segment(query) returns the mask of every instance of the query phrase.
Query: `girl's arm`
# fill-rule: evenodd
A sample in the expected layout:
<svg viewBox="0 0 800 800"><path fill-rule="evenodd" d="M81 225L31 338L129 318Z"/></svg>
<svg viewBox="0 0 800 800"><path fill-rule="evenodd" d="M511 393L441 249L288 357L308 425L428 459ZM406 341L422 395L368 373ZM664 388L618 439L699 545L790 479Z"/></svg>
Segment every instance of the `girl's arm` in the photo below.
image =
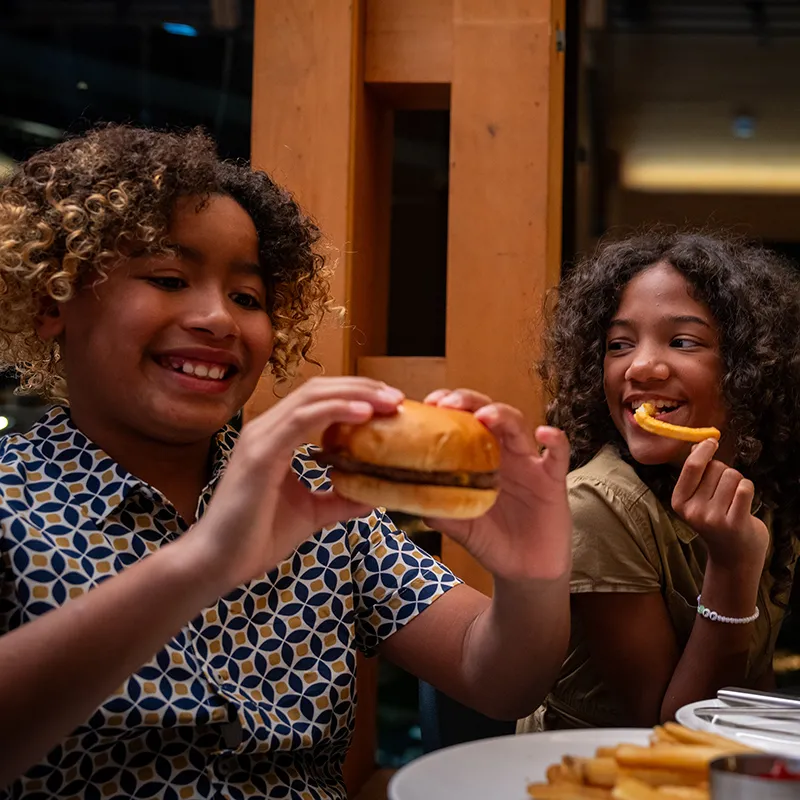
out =
<svg viewBox="0 0 800 800"><path fill-rule="evenodd" d="M584 630L593 661L607 684L630 711L632 723L645 726L672 719L679 708L689 703L715 697L720 687L745 684L753 625L713 622L698 615L685 649L680 653L664 600L660 594L592 593L573 596L573 609ZM753 615L770 535L762 522L750 514L754 487L737 472L712 459L717 448L711 441L700 444L687 459L673 495L673 507L701 537L709 550L701 597L704 605L727 617L744 618Z"/></svg>

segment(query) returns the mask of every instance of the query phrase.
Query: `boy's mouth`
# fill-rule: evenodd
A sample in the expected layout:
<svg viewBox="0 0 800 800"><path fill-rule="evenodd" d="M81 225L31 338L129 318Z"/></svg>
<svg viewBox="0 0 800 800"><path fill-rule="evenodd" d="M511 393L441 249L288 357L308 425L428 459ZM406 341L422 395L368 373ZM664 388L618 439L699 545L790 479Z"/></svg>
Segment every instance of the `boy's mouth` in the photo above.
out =
<svg viewBox="0 0 800 800"><path fill-rule="evenodd" d="M233 365L223 364L171 356L156 358L161 367L202 380L213 381L221 381L233 375L237 368Z"/></svg>

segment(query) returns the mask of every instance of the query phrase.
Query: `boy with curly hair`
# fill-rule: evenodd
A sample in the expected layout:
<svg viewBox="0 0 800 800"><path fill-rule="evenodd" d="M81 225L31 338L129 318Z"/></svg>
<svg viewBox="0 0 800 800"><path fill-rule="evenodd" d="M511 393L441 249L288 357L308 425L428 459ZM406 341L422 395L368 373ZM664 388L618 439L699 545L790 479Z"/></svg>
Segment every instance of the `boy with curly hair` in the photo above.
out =
<svg viewBox="0 0 800 800"><path fill-rule="evenodd" d="M0 439L0 781L0 797L345 798L341 769L354 720L356 650L381 654L487 714L509 718L531 711L545 694L567 644L570 519L564 490L569 448L561 432L541 427L533 439L518 412L469 390L436 392L428 402L472 411L502 442L501 493L493 512L472 522L437 521L437 526L468 548L496 578L492 601L469 588L395 530L385 514L338 498L306 442L310 432L336 422L356 423L396 411L403 394L377 381L350 377L311 380L237 433L227 423L248 400L267 365L278 380L289 377L308 353L329 298L326 262L314 249L320 233L289 196L260 171L218 161L213 145L202 133L166 134L121 126L104 128L36 155L21 166L0 194L0 362L18 369L23 387L58 403L29 434Z"/></svg>

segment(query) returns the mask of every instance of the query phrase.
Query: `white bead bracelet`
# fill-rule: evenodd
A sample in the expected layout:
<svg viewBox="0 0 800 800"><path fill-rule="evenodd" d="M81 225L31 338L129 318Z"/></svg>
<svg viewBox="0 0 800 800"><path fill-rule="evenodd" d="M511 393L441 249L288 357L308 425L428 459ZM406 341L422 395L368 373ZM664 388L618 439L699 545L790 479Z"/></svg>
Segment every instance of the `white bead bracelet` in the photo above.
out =
<svg viewBox="0 0 800 800"><path fill-rule="evenodd" d="M717 622L731 624L747 624L757 620L760 614L758 607L753 614L745 618L728 617L720 614L708 608L701 603L701 595L697 596L697 614L713 622Z"/></svg>

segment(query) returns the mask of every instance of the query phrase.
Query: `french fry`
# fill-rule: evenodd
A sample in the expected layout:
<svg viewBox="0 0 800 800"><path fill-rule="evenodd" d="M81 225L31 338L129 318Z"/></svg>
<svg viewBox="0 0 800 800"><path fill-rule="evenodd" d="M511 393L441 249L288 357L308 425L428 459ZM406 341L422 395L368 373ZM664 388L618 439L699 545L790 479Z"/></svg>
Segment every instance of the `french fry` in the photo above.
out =
<svg viewBox="0 0 800 800"><path fill-rule="evenodd" d="M609 800L612 796L610 791L571 783L561 783L559 784L531 784L527 787L528 795L535 800Z"/></svg>
<svg viewBox="0 0 800 800"><path fill-rule="evenodd" d="M629 769L621 767L619 771L620 777L630 777L646 783L655 788L663 786L695 786L706 781L706 771L685 770L641 769Z"/></svg>
<svg viewBox="0 0 800 800"><path fill-rule="evenodd" d="M607 788L613 787L616 781L619 768L614 758L580 758L566 755L562 760L562 771L569 776L569 779L585 785Z"/></svg>
<svg viewBox="0 0 800 800"><path fill-rule="evenodd" d="M555 764L549 766L546 771L546 778L548 782L552 784L561 783L574 783L564 771L561 763Z"/></svg>
<svg viewBox="0 0 800 800"><path fill-rule="evenodd" d="M652 403L645 402L635 410L634 417L639 426L649 433L669 438L690 442L698 443L710 438L720 440L720 431L714 427L702 428L694 428L668 423L655 418L656 408Z"/></svg>
<svg viewBox="0 0 800 800"><path fill-rule="evenodd" d="M597 758L615 758L618 747L598 747L595 754Z"/></svg>
<svg viewBox="0 0 800 800"><path fill-rule="evenodd" d="M677 739L669 730L666 726L656 726L653 731L653 735L650 740L654 744L673 744L678 743L682 740Z"/></svg>
<svg viewBox="0 0 800 800"><path fill-rule="evenodd" d="M611 758L595 758L591 759L587 759L584 765L584 781L589 785L599 787L610 788L614 786L619 776L619 767L615 759Z"/></svg>
<svg viewBox="0 0 800 800"><path fill-rule="evenodd" d="M583 773L583 762L587 759L574 757L567 755L562 758L561 768L563 773L569 781L579 784L584 784Z"/></svg>
<svg viewBox="0 0 800 800"><path fill-rule="evenodd" d="M613 800L661 800L659 793L645 783L632 778L621 778L612 791L612 796Z"/></svg>
<svg viewBox="0 0 800 800"><path fill-rule="evenodd" d="M750 752L757 752L755 749L726 738L720 735L702 731L693 730L672 722L667 722L664 726L665 733L683 744L698 745L703 745L727 749L729 753Z"/></svg>
<svg viewBox="0 0 800 800"><path fill-rule="evenodd" d="M681 786L664 786L657 789L659 797L670 800L709 800L709 792L708 788Z"/></svg>
<svg viewBox="0 0 800 800"><path fill-rule="evenodd" d="M705 773L711 761L727 754L724 749L702 745L657 745L653 747L640 747L627 745L619 748L616 757L619 764L624 767L686 770Z"/></svg>

